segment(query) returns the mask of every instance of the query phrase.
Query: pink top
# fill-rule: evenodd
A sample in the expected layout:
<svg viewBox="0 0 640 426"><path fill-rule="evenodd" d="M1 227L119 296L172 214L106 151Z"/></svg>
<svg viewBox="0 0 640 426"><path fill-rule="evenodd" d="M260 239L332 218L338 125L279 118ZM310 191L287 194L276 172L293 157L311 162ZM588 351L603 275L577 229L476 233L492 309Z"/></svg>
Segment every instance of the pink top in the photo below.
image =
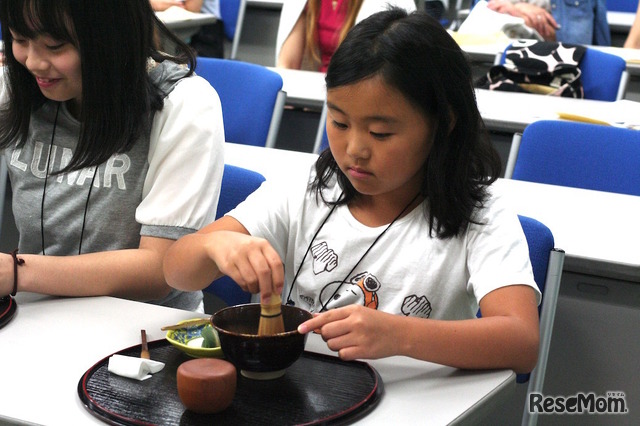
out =
<svg viewBox="0 0 640 426"><path fill-rule="evenodd" d="M337 48L340 30L345 20L346 16L348 1L340 0L322 0L321 5L317 28L318 34L317 34L319 50L321 58L321 65L318 71L326 72L330 59Z"/></svg>

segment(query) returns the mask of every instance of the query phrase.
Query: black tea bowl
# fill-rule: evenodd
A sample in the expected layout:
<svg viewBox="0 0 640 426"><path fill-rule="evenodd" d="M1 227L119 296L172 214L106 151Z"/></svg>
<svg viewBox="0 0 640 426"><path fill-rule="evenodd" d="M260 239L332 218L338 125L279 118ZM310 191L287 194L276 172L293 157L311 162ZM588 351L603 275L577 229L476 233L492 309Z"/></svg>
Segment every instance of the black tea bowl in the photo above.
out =
<svg viewBox="0 0 640 426"><path fill-rule="evenodd" d="M248 378L265 380L278 378L284 374L287 367L294 363L304 351L307 335L298 333L297 327L304 322L312 318L312 314L305 310L292 306L282 305L282 312L285 332L269 336L261 336L257 334L259 325L261 308L260 304L254 303L228 307L220 310L211 316L211 323L218 333L222 351L227 359L239 369L242 375Z"/></svg>

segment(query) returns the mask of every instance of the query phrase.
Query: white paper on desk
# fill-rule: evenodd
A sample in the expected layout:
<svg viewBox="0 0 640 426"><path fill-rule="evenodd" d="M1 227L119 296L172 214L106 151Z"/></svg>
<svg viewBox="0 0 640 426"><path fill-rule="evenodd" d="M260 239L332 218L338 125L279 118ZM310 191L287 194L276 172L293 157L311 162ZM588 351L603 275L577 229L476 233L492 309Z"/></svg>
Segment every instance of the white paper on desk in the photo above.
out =
<svg viewBox="0 0 640 426"><path fill-rule="evenodd" d="M108 371L121 376L139 380L145 380L152 377L150 373L156 373L162 370L165 365L164 363L147 359L120 355L115 354L109 358L108 367Z"/></svg>
<svg viewBox="0 0 640 426"><path fill-rule="evenodd" d="M176 22L188 20L193 19L198 16L198 14L177 6L171 6L165 10L156 12L157 17L164 23Z"/></svg>
<svg viewBox="0 0 640 426"><path fill-rule="evenodd" d="M501 13L488 9L486 1L482 0L475 5L467 17L458 29L458 33L462 34L477 35L486 35L501 32L513 39L522 38L540 40L544 40L542 36L534 29L525 25L523 18L512 16L505 13Z"/></svg>

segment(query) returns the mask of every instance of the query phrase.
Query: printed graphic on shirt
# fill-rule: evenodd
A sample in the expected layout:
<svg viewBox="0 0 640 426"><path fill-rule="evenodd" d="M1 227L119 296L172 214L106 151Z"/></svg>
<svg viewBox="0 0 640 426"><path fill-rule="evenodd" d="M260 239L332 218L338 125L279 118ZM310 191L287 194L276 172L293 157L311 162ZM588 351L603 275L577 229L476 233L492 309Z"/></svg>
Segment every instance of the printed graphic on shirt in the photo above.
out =
<svg viewBox="0 0 640 426"><path fill-rule="evenodd" d="M9 165L24 172L31 173L35 178L44 179L51 175L53 169L58 170L68 166L74 152L67 148L60 148L54 144L51 148L51 161L48 162L49 148L40 142L35 142L33 155L31 159L23 158L23 150L19 148L13 151ZM131 160L127 154L113 154L99 171L93 183L94 187L116 188L122 190L127 190L125 177L131 166ZM76 170L56 176L53 181L75 186L81 186L85 184L90 184L96 167L89 167L80 170ZM49 164L49 172L47 173L47 164Z"/></svg>
<svg viewBox="0 0 640 426"><path fill-rule="evenodd" d="M312 261L313 271L315 275L319 274L326 271L329 272L333 270L338 264L338 256L333 250L328 247L327 243L323 241L315 245L311 248L312 256Z"/></svg>
<svg viewBox="0 0 640 426"><path fill-rule="evenodd" d="M406 316L410 316L424 318L429 318L432 310L431 304L429 300L424 296L411 295L406 297L403 302L402 313Z"/></svg>
<svg viewBox="0 0 640 426"><path fill-rule="evenodd" d="M328 284L321 290L318 309L324 308L330 309L353 304L357 304L368 307L373 309L377 309L379 304L377 292L381 286L380 282L374 275L367 272L363 272L354 276L347 282L341 283L339 280Z"/></svg>
<svg viewBox="0 0 640 426"><path fill-rule="evenodd" d="M329 283L322 289L316 309L319 312L323 307L328 310L353 304L357 304L374 309L378 309L379 303L379 292L382 286L377 277L370 273L365 271L354 276L347 282L341 283L338 281ZM421 318L429 318L432 311L432 307L430 302L426 296L409 295L403 300L403 304L401 310L404 315Z"/></svg>
<svg viewBox="0 0 640 426"><path fill-rule="evenodd" d="M317 301L312 295L302 294L298 296L302 304L306 306L312 312L317 312L355 304L378 310L379 304L379 293L383 283L372 273L365 271L356 274L347 281L333 281L325 285L320 292ZM338 254L328 246L327 242L323 241L311 246L312 261L312 268L314 275L319 275L325 272L331 272L338 266L339 258ZM405 297L400 308L403 315L429 319L432 311L431 301L424 295L420 296L413 294Z"/></svg>

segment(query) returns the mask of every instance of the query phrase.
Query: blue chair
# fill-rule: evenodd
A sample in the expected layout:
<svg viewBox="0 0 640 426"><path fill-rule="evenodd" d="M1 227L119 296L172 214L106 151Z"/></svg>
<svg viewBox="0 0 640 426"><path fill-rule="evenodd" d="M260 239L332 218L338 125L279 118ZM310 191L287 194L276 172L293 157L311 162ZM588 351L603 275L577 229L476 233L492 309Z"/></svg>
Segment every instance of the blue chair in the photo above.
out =
<svg viewBox="0 0 640 426"><path fill-rule="evenodd" d="M626 67L626 61L619 56L601 51L591 47L587 47L586 51L578 65L581 71L581 77L584 93L584 98L589 99L607 101L614 101L623 99L625 95L629 77ZM512 46L508 45L502 53L498 53L493 63L497 65L504 65L506 57L506 51Z"/></svg>
<svg viewBox="0 0 640 426"><path fill-rule="evenodd" d="M556 248L553 236L549 228L537 220L524 216L518 216L529 247L529 254L535 281L542 294L542 302L539 309L540 317L540 339L538 359L536 366L530 374L517 374L517 383L523 383L528 382L527 395L533 392L542 393L551 341L556 308L565 254L563 250ZM529 413L528 400L524 408L522 422L523 426L535 425L537 421L537 413Z"/></svg>
<svg viewBox="0 0 640 426"><path fill-rule="evenodd" d="M283 113L286 94L282 89L283 83L282 77L277 73L263 66L234 60L216 58L198 57L195 72L209 82L216 90L221 100L226 141L248 145L274 147Z"/></svg>
<svg viewBox="0 0 640 426"><path fill-rule="evenodd" d="M232 42L232 48L228 59L236 59L240 39L243 25L246 6L246 0L220 0L220 10L224 31L225 37Z"/></svg>
<svg viewBox="0 0 640 426"><path fill-rule="evenodd" d="M638 0L606 0L606 6L608 11L624 12L628 12L635 13L637 10L638 4Z"/></svg>
<svg viewBox="0 0 640 426"><path fill-rule="evenodd" d="M532 123L526 127L522 135L514 135L505 171L505 178L509 178L541 183L633 195L640 195L640 131L602 125L556 120L540 120Z"/></svg>
<svg viewBox="0 0 640 426"><path fill-rule="evenodd" d="M263 183L265 179L260 173L239 167L226 164L224 170L221 186L221 191L216 213L216 220L223 216L243 201ZM251 294L243 291L231 278L224 276L212 282L204 291L215 295L229 306L246 303L249 303L251 299Z"/></svg>

